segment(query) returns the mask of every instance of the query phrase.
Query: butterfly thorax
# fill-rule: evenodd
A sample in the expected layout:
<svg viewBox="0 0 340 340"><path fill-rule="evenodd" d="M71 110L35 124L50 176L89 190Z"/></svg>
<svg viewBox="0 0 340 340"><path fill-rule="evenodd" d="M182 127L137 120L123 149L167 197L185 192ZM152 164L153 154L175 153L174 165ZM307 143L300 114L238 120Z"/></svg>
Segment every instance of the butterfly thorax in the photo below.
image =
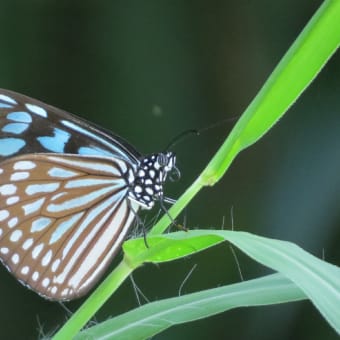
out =
<svg viewBox="0 0 340 340"><path fill-rule="evenodd" d="M143 209L151 209L154 205L154 200L161 200L163 197L163 185L167 177L168 173L174 171L178 172L175 164L176 162L176 155L172 152L153 154L142 158L134 174L129 174L129 178L128 180L131 186L129 193L129 198L139 204Z"/></svg>

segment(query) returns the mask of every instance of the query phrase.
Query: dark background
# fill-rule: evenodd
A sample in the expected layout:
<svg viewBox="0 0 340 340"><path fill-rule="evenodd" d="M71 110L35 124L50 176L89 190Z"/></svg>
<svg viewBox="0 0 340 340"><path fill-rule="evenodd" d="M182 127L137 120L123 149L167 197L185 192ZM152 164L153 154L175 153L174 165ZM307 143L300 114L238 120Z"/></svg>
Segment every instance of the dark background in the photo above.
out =
<svg viewBox="0 0 340 340"><path fill-rule="evenodd" d="M0 87L23 93L82 116L112 130L125 138L144 154L162 150L172 138L186 129L203 128L242 113L322 1L318 0L235 1L18 1L6 0L0 2ZM235 229L294 242L313 254L339 266L340 139L339 53L337 53L285 117L258 143L245 151L237 158L224 178L215 187L202 190L185 212L187 228L214 228L231 227L230 211L233 206ZM308 301L283 305L234 310L211 318L172 328L159 335L155 339L189 339L336 339L335 333ZM227 243L194 256L161 266L146 265L135 272L134 278L138 286L151 301L178 295L178 290L189 271L197 263L196 269L183 287L182 294L241 281L235 262ZM59 304L46 301L19 284L2 266L0 272L0 337L5 339L34 339L49 335L67 319L68 315ZM166 191L168 196L175 198L194 180L228 134L233 123L220 124L196 137L185 138L174 147L182 175L180 182L167 184ZM138 306L131 282L127 281L96 315L95 321L100 321ZM237 252L244 278L254 278L270 272ZM82 301L66 304L74 312ZM155 208L147 217L152 218L158 212Z"/></svg>

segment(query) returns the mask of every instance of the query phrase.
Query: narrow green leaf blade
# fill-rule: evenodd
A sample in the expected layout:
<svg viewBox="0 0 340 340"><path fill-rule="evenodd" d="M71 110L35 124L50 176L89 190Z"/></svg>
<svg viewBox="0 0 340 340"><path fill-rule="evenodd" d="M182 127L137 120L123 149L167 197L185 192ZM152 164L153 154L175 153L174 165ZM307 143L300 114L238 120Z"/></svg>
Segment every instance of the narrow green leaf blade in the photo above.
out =
<svg viewBox="0 0 340 340"><path fill-rule="evenodd" d="M289 280L278 274L274 274L269 276L243 282L174 298L166 299L148 304L92 327L83 331L76 336L74 340L87 339L94 339L99 340L110 339L131 340L146 339L174 325L192 321L213 315L233 308L266 305L301 300L305 298L303 292L299 289Z"/></svg>
<svg viewBox="0 0 340 340"><path fill-rule="evenodd" d="M255 260L279 272L291 280L299 287L303 290L320 312L338 333L340 333L340 268L335 266L315 257L294 244L289 242L266 238L243 232L226 231L216 230L194 230L187 232L179 232L147 238L150 245L150 251L144 251L139 259L145 262L152 262L156 263L173 260L178 258L207 248L224 240L228 240ZM125 243L134 243L142 246L143 240L136 239ZM134 255L128 253L132 248L125 248L127 258ZM154 253L153 248L158 249Z"/></svg>

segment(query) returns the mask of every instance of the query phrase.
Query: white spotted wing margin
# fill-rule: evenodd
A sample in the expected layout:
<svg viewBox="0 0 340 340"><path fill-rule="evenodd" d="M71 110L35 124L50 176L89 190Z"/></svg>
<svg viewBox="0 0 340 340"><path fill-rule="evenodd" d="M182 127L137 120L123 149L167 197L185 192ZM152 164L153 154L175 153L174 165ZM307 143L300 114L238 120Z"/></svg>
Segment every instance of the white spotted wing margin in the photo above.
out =
<svg viewBox="0 0 340 340"><path fill-rule="evenodd" d="M72 114L27 96L8 90L0 89L0 161L23 154L40 153L55 153L88 155L109 156L121 159L131 163L136 163L142 155L132 146L119 136L105 129Z"/></svg>
<svg viewBox="0 0 340 340"><path fill-rule="evenodd" d="M29 154L11 158L0 163L0 259L19 281L44 297L53 300L70 300L86 294L93 286L116 254L125 238L139 205L128 198L129 184L127 174L134 170L129 164L113 158L93 156L46 154Z"/></svg>

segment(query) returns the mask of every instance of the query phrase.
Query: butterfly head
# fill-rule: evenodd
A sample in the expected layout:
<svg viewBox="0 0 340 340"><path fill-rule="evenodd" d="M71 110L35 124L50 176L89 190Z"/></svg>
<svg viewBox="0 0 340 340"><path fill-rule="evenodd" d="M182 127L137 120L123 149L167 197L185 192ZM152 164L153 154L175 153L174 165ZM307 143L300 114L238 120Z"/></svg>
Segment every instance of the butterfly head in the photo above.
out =
<svg viewBox="0 0 340 340"><path fill-rule="evenodd" d="M167 152L165 153L152 154L142 158L138 167L135 173L134 178L129 195L130 199L138 203L143 209L152 209L155 200L159 200L163 198L163 185L166 180L168 173L179 175L179 171L176 166L176 155L172 152Z"/></svg>

